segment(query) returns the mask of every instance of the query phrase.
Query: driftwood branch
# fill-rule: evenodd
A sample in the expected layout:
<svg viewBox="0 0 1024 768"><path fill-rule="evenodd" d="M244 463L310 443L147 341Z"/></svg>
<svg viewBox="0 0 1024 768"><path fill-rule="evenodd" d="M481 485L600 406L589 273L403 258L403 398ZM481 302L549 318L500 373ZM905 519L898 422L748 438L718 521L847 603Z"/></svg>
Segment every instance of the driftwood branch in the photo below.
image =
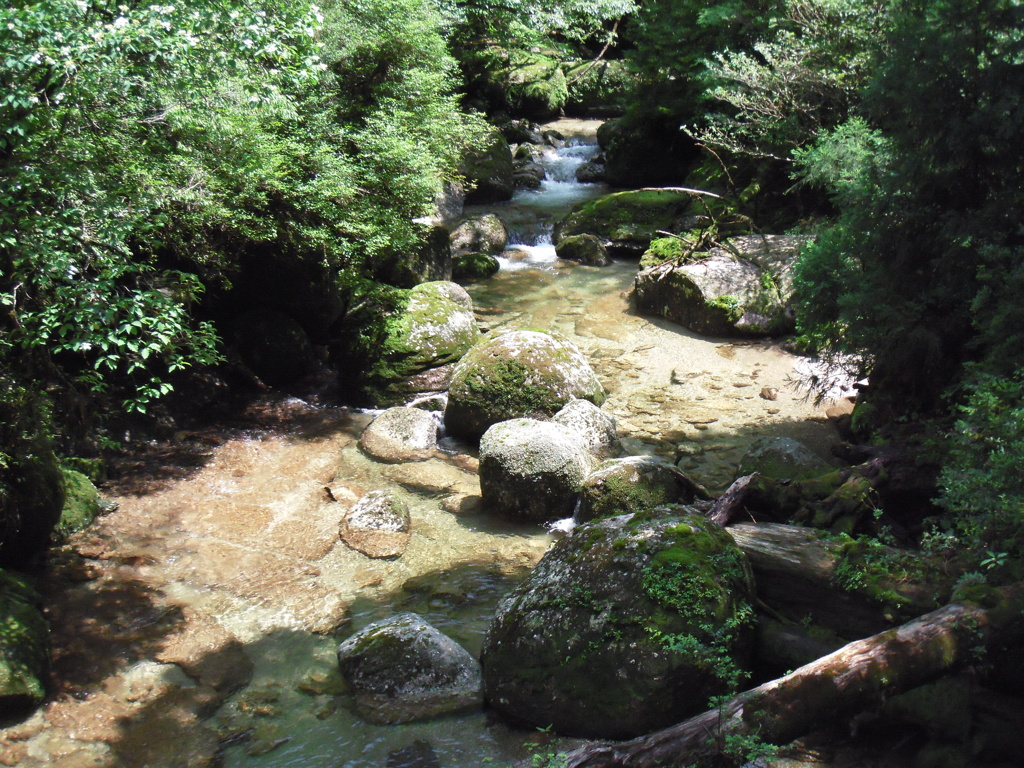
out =
<svg viewBox="0 0 1024 768"><path fill-rule="evenodd" d="M571 79L567 80L567 85L572 85L580 80L601 61L615 40L617 35L619 24L621 20L616 20L612 29L609 33L606 43L595 59L594 59L579 73Z"/></svg>
<svg viewBox="0 0 1024 768"><path fill-rule="evenodd" d="M855 714L881 705L886 698L922 685L975 662L979 649L1003 646L1024 639L1024 583L979 595L984 603L953 603L901 626L849 644L789 674L731 698L716 710L711 710L672 727L623 743L591 743L568 754L565 768L651 768L668 765L685 765L699 758L719 754L728 736L755 736L767 743L782 745L812 731L846 721Z"/></svg>

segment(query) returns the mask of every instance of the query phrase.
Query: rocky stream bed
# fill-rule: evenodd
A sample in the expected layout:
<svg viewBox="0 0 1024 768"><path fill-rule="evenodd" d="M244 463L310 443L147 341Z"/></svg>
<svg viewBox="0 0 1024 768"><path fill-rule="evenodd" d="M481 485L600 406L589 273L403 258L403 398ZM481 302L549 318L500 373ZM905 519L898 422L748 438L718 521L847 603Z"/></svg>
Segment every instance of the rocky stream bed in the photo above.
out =
<svg viewBox="0 0 1024 768"><path fill-rule="evenodd" d="M122 477L102 490L120 506L52 554L53 567L42 586L54 638L53 690L43 707L27 720L0 730L0 764L23 766L412 766L504 764L527 758L553 736L509 727L481 710L407 725L373 726L355 715L334 659L338 642L370 623L399 611L416 611L476 655L497 600L535 566L554 539L543 527L502 520L481 504L475 448L446 437L430 460L393 465L373 461L356 444L374 414L282 395L255 401L236 422L180 433L170 444L152 445ZM799 386L801 361L773 342L703 338L667 321L641 317L630 307L629 290L637 268L634 261L594 267L559 261L542 237L502 256L503 268L495 277L469 286L479 323L487 333L519 327L559 332L582 349L608 394L603 410L614 416L626 453L662 455L717 493L734 480L740 459L756 437L796 437L827 461L835 434L826 414ZM346 510L368 491L397 490L409 503L413 534L403 555L386 560L370 559L339 540L339 524ZM488 208L502 214L538 203L541 192L523 192L510 203ZM593 126L574 128L585 136Z"/></svg>

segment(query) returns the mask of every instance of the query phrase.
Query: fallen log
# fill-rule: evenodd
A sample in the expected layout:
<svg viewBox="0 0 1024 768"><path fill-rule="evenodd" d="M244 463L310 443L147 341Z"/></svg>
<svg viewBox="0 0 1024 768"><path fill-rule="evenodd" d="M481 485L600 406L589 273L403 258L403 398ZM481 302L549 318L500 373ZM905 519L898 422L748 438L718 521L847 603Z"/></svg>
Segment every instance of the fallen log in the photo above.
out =
<svg viewBox="0 0 1024 768"><path fill-rule="evenodd" d="M624 743L591 743L567 754L565 768L653 768L668 765L686 765L698 759L723 753L729 737L752 737L769 744L783 745L814 730L842 723L856 714L880 706L888 697L920 686L976 662L981 649L1004 647L1024 638L1024 583L1001 589L974 587L970 596L978 602L955 602L900 626L850 644L787 675L732 697L720 706L679 724Z"/></svg>
<svg viewBox="0 0 1024 768"><path fill-rule="evenodd" d="M916 551L906 551L871 542L836 539L812 528L774 523L741 523L726 528L748 559L754 572L759 600L786 619L798 623L808 620L827 628L848 639L865 637L935 609L948 601L956 574L944 573L939 558Z"/></svg>

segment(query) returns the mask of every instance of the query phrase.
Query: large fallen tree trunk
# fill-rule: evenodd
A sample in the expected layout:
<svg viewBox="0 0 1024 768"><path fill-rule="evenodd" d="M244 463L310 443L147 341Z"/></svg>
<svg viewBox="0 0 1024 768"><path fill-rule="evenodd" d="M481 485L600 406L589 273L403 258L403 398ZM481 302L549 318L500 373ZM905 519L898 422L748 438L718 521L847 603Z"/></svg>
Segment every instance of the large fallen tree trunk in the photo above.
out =
<svg viewBox="0 0 1024 768"><path fill-rule="evenodd" d="M879 705L888 697L922 685L976 661L980 648L993 649L1019 641L1024 635L1024 583L999 590L978 587L978 602L953 603L892 630L852 643L785 676L735 696L721 706L674 726L624 743L592 743L568 754L565 768L596 768L600 767L647 768L683 764L720 753L729 736L755 736L766 743L782 745L812 731L848 720L851 716Z"/></svg>
<svg viewBox="0 0 1024 768"><path fill-rule="evenodd" d="M943 605L949 598L956 575L943 573L939 559L918 551L910 552L872 543L850 541L842 542L824 536L817 529L774 523L741 523L726 528L750 562L757 586L758 599L783 618L799 623L807 619L848 639L862 638L904 622Z"/></svg>

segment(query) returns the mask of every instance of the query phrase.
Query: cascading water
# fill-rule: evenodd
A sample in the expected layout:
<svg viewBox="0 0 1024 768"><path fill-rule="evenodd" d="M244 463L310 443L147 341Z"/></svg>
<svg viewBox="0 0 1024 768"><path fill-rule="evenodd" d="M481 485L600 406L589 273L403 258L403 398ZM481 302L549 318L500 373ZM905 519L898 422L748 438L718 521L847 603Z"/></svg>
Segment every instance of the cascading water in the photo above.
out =
<svg viewBox="0 0 1024 768"><path fill-rule="evenodd" d="M536 160L547 173L538 190L525 189L517 191L509 203L492 207L501 216L509 231L508 249L499 259L502 269L508 271L531 269L551 269L557 262L552 236L554 226L573 206L608 192L604 184L582 183L576 180L576 169L595 158L599 151L592 125L582 121L563 123L575 131L568 137L564 146L546 148Z"/></svg>

